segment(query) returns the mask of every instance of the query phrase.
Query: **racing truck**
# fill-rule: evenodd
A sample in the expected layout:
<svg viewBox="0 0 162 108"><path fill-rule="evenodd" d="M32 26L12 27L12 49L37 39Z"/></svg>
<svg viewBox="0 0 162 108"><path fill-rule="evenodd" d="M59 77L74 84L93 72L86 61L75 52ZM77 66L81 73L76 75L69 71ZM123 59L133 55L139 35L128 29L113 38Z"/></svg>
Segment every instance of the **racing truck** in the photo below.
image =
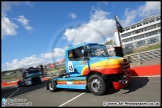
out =
<svg viewBox="0 0 162 108"><path fill-rule="evenodd" d="M72 89L81 89L85 90L87 89L92 93L95 95L103 95L106 91L110 84L111 86L112 84L115 90L119 90L125 87L130 81L131 80L130 65L126 58L122 57L114 56L109 56L108 52L107 51L106 45L95 43L81 43L83 44L76 45L71 47L66 50L65 51L66 73L53 77L47 81L47 90L54 92L59 88Z"/></svg>
<svg viewBox="0 0 162 108"><path fill-rule="evenodd" d="M23 77L18 79L18 83L17 83L19 87L25 86L23 87L30 85L41 83L43 80L42 81L43 74L42 65L39 67L35 67L37 68L31 67L25 69L21 72L22 76Z"/></svg>
<svg viewBox="0 0 162 108"><path fill-rule="evenodd" d="M123 32L123 29L117 17L116 15L115 17L116 25L115 36L115 40L117 47L114 48L116 55L110 56L110 54L108 53L106 45L102 44L94 43L83 43L76 45L72 46L65 50L65 57L64 55L66 68L65 73L55 76L51 78L47 81L47 90L54 92L59 88L70 89L77 89L88 90L95 95L102 95L106 92L109 87L113 87L116 91L118 91L126 86L131 80L130 64L129 62L124 56L119 32Z"/></svg>

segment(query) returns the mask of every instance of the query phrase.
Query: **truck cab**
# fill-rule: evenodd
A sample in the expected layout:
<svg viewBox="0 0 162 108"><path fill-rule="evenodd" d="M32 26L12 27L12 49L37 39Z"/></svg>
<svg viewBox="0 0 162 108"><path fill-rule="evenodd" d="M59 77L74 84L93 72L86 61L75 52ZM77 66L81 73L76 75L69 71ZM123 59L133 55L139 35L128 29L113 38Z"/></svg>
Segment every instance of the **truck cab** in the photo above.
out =
<svg viewBox="0 0 162 108"><path fill-rule="evenodd" d="M47 85L47 90L49 90L52 92L56 91L57 88L76 89L81 89L85 90L87 89L95 95L101 95L105 93L108 87L111 87L108 85L112 85L115 90L119 90L125 87L130 81L131 80L130 65L126 58L117 56L109 56L109 54L107 50L106 45L95 43L83 43L73 46L69 47L65 52L66 73L61 75L59 75L48 80Z"/></svg>
<svg viewBox="0 0 162 108"><path fill-rule="evenodd" d="M40 83L43 81L42 78L43 77L42 72L40 68L36 68L30 67L28 68L23 70L22 73L22 77L23 78L19 79L18 84L19 88L21 86L26 86L35 84Z"/></svg>

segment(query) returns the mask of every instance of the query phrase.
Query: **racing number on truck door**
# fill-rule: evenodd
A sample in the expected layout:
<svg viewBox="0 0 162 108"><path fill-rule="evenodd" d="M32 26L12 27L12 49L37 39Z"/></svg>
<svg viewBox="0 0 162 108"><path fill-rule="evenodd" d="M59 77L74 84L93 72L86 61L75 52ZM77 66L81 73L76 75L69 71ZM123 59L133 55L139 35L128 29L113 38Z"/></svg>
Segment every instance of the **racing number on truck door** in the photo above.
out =
<svg viewBox="0 0 162 108"><path fill-rule="evenodd" d="M72 62L68 62L68 68L69 72L74 72L74 70Z"/></svg>

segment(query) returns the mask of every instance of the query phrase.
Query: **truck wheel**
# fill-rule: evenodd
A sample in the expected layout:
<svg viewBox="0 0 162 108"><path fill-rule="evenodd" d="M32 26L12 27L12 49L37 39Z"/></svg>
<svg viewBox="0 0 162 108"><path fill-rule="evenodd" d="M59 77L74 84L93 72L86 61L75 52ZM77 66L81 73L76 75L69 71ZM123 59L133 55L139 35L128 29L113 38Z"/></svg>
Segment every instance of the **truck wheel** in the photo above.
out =
<svg viewBox="0 0 162 108"><path fill-rule="evenodd" d="M18 87L26 87L26 86L25 82L21 81L18 81L17 85L18 83Z"/></svg>
<svg viewBox="0 0 162 108"><path fill-rule="evenodd" d="M18 81L17 85L18 83L18 87L22 87L22 81Z"/></svg>
<svg viewBox="0 0 162 108"><path fill-rule="evenodd" d="M25 82L25 80L24 80L22 81L21 82L23 87L26 87L27 86Z"/></svg>
<svg viewBox="0 0 162 108"><path fill-rule="evenodd" d="M100 75L95 74L95 75L90 76L88 80L88 87L91 93L93 93L95 95L103 95L105 93L106 89L106 84L102 76Z"/></svg>
<svg viewBox="0 0 162 108"><path fill-rule="evenodd" d="M55 92L56 90L56 82L52 80L51 79L48 83L48 87L51 92Z"/></svg>
<svg viewBox="0 0 162 108"><path fill-rule="evenodd" d="M26 87L27 87L26 83L24 82L23 81L23 86Z"/></svg>

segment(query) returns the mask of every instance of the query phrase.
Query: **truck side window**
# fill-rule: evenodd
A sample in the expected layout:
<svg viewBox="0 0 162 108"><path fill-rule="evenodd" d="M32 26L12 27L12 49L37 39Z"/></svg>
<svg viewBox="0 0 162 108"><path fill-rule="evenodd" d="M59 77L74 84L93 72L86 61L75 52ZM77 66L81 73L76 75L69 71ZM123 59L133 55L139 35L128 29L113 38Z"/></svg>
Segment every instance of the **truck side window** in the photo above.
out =
<svg viewBox="0 0 162 108"><path fill-rule="evenodd" d="M80 47L78 48L77 48L73 50L74 58L76 60L82 60L80 59L84 57L84 55L82 53L82 49L84 49L84 47Z"/></svg>
<svg viewBox="0 0 162 108"><path fill-rule="evenodd" d="M82 54L82 49L83 51L84 47L81 47L68 51L68 56L69 60L73 61L76 60L83 60L84 58L84 54Z"/></svg>
<svg viewBox="0 0 162 108"><path fill-rule="evenodd" d="M82 51L83 47L79 47L79 48L74 49L74 59L77 60L78 60L82 57L84 57L84 54L83 56Z"/></svg>
<svg viewBox="0 0 162 108"><path fill-rule="evenodd" d="M74 60L73 51L71 50L69 51L68 52L68 56L69 60Z"/></svg>

